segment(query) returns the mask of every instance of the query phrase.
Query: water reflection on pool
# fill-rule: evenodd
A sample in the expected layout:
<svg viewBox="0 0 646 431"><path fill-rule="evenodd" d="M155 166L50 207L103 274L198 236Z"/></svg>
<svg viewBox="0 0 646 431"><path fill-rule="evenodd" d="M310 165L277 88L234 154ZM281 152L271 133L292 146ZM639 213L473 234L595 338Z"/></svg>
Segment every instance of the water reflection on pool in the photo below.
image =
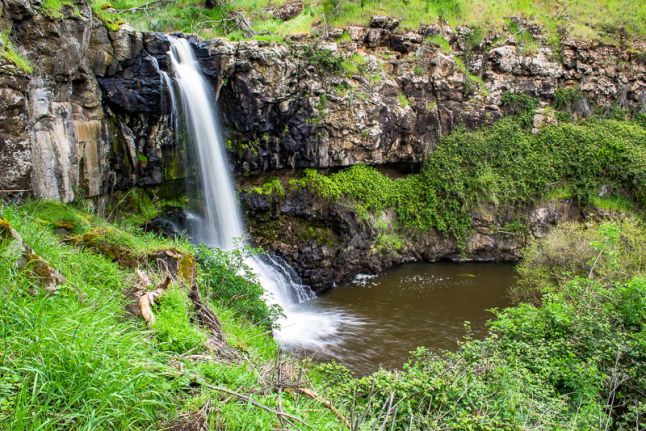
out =
<svg viewBox="0 0 646 431"><path fill-rule="evenodd" d="M464 322L469 321L475 338L486 335L485 322L493 316L487 309L508 306L507 290L516 278L513 266L507 264L473 263L419 263L405 265L391 270L377 277L359 276L353 283L335 288L318 298L310 306L322 311L329 310L340 311L352 317L350 324L341 325L333 339L323 348L304 352L323 359L335 358L359 373L365 373L380 368L400 368L410 352L418 346L425 346L434 350L448 349L453 351L457 346L457 340L465 334Z"/></svg>

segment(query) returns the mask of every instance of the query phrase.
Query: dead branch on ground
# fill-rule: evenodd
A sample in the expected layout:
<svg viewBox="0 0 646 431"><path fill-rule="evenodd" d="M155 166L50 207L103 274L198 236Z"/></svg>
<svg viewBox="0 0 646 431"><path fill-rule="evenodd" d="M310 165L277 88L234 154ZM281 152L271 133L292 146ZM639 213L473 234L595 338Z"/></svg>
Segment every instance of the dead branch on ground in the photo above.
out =
<svg viewBox="0 0 646 431"><path fill-rule="evenodd" d="M312 427L300 418L285 412L282 412L271 408L255 400L251 397L234 391L223 387L210 385L205 383L202 383L203 386L207 388L212 390L217 391L228 394L247 402L255 406L256 407L271 413L278 416L300 423L306 427L310 428Z"/></svg>

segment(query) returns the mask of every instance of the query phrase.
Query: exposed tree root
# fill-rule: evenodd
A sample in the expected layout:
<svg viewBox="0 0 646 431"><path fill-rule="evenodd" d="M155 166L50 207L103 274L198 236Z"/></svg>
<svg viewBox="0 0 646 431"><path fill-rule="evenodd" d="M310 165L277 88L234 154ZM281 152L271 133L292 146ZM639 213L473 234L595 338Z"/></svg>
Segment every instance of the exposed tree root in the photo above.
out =
<svg viewBox="0 0 646 431"><path fill-rule="evenodd" d="M222 332L221 323L215 314L202 300L197 283L193 283L189 292L189 297L194 304L197 322L209 329L218 342L222 342L225 340Z"/></svg>
<svg viewBox="0 0 646 431"><path fill-rule="evenodd" d="M142 316L149 326L154 323L155 319L152 309L156 299L168 288L172 279L170 275L171 274L167 274L163 281L160 283L154 291L144 293L139 299L139 310Z"/></svg>

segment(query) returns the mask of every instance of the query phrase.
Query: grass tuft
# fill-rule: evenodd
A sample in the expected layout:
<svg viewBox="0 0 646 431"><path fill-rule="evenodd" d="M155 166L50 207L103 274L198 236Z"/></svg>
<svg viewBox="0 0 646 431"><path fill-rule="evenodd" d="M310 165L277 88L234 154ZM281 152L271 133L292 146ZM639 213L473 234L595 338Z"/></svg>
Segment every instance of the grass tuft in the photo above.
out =
<svg viewBox="0 0 646 431"><path fill-rule="evenodd" d="M79 11L78 7L73 0L42 0L40 7L42 12L46 15L52 18L58 19L63 17L62 11L64 7L71 7L77 15Z"/></svg>
<svg viewBox="0 0 646 431"><path fill-rule="evenodd" d="M2 43L0 47L0 56L5 59L9 61L25 73L30 74L33 72L33 68L31 64L28 59L18 52L13 44L6 34L0 31L0 39Z"/></svg>
<svg viewBox="0 0 646 431"><path fill-rule="evenodd" d="M191 305L186 292L181 290L175 286L166 291L159 299L158 304L155 309L155 321L153 325L153 331L160 344L160 350L167 350L181 354L186 352L199 350L207 340L207 335L201 330L192 325L190 321L191 311Z"/></svg>

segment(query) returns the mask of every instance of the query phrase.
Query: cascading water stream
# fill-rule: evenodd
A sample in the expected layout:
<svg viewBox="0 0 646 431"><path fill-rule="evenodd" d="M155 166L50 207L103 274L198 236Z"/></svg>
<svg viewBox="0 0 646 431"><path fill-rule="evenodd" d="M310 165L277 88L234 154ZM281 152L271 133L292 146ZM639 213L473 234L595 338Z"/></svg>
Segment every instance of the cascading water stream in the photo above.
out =
<svg viewBox="0 0 646 431"><path fill-rule="evenodd" d="M175 115L180 114L184 121L189 145L194 149L198 164L198 185L202 199L202 215L192 223L192 237L198 242L228 250L243 244L245 230L230 173L216 105L212 90L203 76L188 40L170 37L171 49L168 54L171 60L174 86L170 86L169 91L178 93L170 98ZM279 322L279 328L274 335L285 345L313 347L324 345L348 317L333 311L323 312L305 302L316 297L309 287L303 285L298 276L282 259L271 255L259 255L248 258L246 262L252 269L266 292L266 301L280 305L285 315ZM164 82L171 83L166 74Z"/></svg>

